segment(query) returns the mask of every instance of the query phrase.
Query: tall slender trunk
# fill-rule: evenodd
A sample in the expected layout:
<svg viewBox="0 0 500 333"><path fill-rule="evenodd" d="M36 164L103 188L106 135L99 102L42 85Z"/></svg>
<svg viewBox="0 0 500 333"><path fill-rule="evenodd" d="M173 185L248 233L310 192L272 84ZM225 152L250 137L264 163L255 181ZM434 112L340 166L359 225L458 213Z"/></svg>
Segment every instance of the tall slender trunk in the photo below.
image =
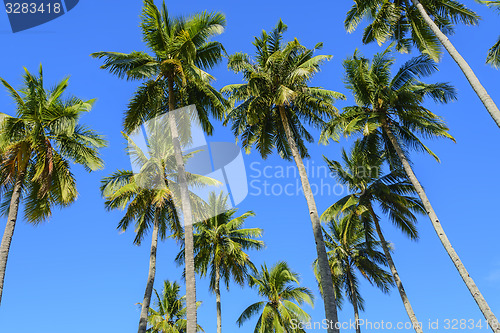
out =
<svg viewBox="0 0 500 333"><path fill-rule="evenodd" d="M320 280L323 296L326 320L329 322L327 330L328 333L337 333L340 331L337 326L338 320L336 299L329 265L319 217L315 201L308 178L306 170L298 149L290 127L284 106L280 106L279 109L281 118L285 131L286 137L299 172L300 177L305 198L307 202L315 240L318 259L318 265L320 273Z"/></svg>
<svg viewBox="0 0 500 333"><path fill-rule="evenodd" d="M356 333L361 333L359 322L359 315L358 300L352 274L351 275L350 267L348 267L347 273L349 281L349 286L351 291L352 297L352 305L353 305L355 321L356 325L355 330L356 328Z"/></svg>
<svg viewBox="0 0 500 333"><path fill-rule="evenodd" d="M370 212L374 220L375 225L377 233L381 242L382 247L393 277L399 292L406 311L414 329L418 333L422 333L423 331L421 325L420 325L410 303L395 265L389 250L384 236L381 229L378 218L372 208L370 206Z"/></svg>
<svg viewBox="0 0 500 333"><path fill-rule="evenodd" d="M185 261L186 291L187 325L187 333L195 333L197 329L196 286L195 276L194 253L193 219L185 168L176 122L174 111L175 109L175 98L174 93L173 76L168 77L169 101L169 125L171 132L178 176L178 180L180 187L182 213L184 220Z"/></svg>
<svg viewBox="0 0 500 333"><path fill-rule="evenodd" d="M1 303L3 291L6 268L10 247L17 219L20 197L22 189L22 185L24 178L24 172L20 172L17 177L16 181L14 185L13 191L10 203L8 217L7 222L2 240L0 247L0 303Z"/></svg>
<svg viewBox="0 0 500 333"><path fill-rule="evenodd" d="M499 128L500 126L500 111L479 80L469 65L457 50L448 38L439 28L434 22L420 2L417 0L412 0L412 2L416 7L424 20L448 52L453 59L458 65L481 101L486 108L488 112L496 123Z"/></svg>
<svg viewBox="0 0 500 333"><path fill-rule="evenodd" d="M452 246L424 190L413 171L413 170L406 156L387 123L383 122L383 128L387 135L391 143L395 149L407 175L414 187L423 204L436 233L463 280L491 328L496 333L500 333L500 326L498 321L488 305L488 304L479 290L474 281L470 276L457 253Z"/></svg>
<svg viewBox="0 0 500 333"><path fill-rule="evenodd" d="M147 329L147 321L148 315L152 294L155 277L156 269L156 258L158 238L159 222L159 217L157 212L155 212L154 221L154 226L153 228L151 245L149 266L148 279L142 304L139 324L138 333L145 333Z"/></svg>
<svg viewBox="0 0 500 333"><path fill-rule="evenodd" d="M221 303L220 282L220 271L218 265L215 269L215 291L216 297L217 317L217 333L221 333Z"/></svg>

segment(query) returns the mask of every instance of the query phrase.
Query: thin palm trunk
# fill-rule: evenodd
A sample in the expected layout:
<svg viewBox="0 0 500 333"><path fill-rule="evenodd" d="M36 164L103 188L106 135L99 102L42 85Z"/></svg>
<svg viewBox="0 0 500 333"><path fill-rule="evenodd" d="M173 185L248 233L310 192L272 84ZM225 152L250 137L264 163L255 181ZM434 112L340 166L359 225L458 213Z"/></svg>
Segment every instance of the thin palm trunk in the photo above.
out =
<svg viewBox="0 0 500 333"><path fill-rule="evenodd" d="M374 220L375 225L377 233L381 242L382 247L385 255L393 277L399 292L406 311L414 329L418 333L422 333L423 331L421 326L413 310L404 288L398 272L395 265L387 245L385 238L383 234L377 217L372 208L370 208L370 212Z"/></svg>
<svg viewBox="0 0 500 333"><path fill-rule="evenodd" d="M490 326L493 332L500 333L500 326L497 319L491 310L483 296L474 281L470 276L457 253L452 246L424 190L413 171L413 170L406 156L394 135L390 129L387 123L383 122L383 127L391 143L395 149L407 175L414 187L421 200L435 230L441 242L470 292Z"/></svg>
<svg viewBox="0 0 500 333"><path fill-rule="evenodd" d="M439 28L434 22L420 2L417 0L412 0L413 5L414 4L425 21L456 63L457 63L469 82L471 86L478 96L499 128L500 126L500 111L493 100L482 85L470 66L456 49L448 38Z"/></svg>
<svg viewBox="0 0 500 333"><path fill-rule="evenodd" d="M156 258L158 238L159 220L158 214L155 212L154 226L153 228L151 245L149 266L148 279L145 292L144 297L141 308L141 312L139 324L138 333L145 333L147 329L147 321L148 315L152 294L155 277L156 269Z"/></svg>
<svg viewBox="0 0 500 333"><path fill-rule="evenodd" d="M215 291L216 297L217 317L217 333L221 333L221 303L220 282L220 274L219 267L215 267Z"/></svg>
<svg viewBox="0 0 500 333"><path fill-rule="evenodd" d="M192 215L191 203L189 197L189 192L181 147L179 139L174 111L175 109L175 102L173 80L172 76L168 78L169 100L169 125L171 132L178 176L178 180L180 185L181 205L184 221L185 260L186 292L187 333L195 333L197 329L196 289L194 258L193 218Z"/></svg>
<svg viewBox="0 0 500 333"><path fill-rule="evenodd" d="M349 281L349 286L351 291L352 299L352 303L354 311L354 314L356 326L356 333L361 333L359 322L359 314L358 301L356 293L352 273L351 275L350 267L347 268L347 273Z"/></svg>
<svg viewBox="0 0 500 333"><path fill-rule="evenodd" d="M337 333L340 331L337 326L338 320L336 299L333 286L331 273L325 246L319 217L315 201L308 178L306 170L295 141L292 134L285 111L284 106L280 106L279 109L281 118L285 131L286 137L294 159L298 169L304 193L305 198L307 202L315 240L318 259L318 264L321 281L320 281L323 294L325 313L326 318L328 323L327 333Z"/></svg>
<svg viewBox="0 0 500 333"><path fill-rule="evenodd" d="M1 244L0 249L0 303L1 303L3 292L4 281L8 257L11 243L17 219L19 205L22 188L22 184L24 179L24 174L22 171L18 176L14 185L13 191L10 203L8 217L7 222Z"/></svg>

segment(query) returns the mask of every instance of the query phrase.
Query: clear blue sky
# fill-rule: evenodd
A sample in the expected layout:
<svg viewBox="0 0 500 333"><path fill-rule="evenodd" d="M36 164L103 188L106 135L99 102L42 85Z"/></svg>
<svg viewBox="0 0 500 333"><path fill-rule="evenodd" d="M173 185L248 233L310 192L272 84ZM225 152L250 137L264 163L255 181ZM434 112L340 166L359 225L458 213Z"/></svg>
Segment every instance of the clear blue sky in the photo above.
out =
<svg viewBox="0 0 500 333"><path fill-rule="evenodd" d="M126 105L138 83L122 81L99 69L100 61L88 57L91 52L144 50L138 25L142 1L81 1L70 13L51 22L24 32L12 34L6 14L0 10L0 36L2 48L0 75L15 86L19 86L23 66L35 72L40 62L44 66L46 81L52 84L70 74L69 92L85 99L98 98L93 111L83 117L83 121L105 135L111 144L102 152L106 165L104 170L90 174L74 166L80 197L76 203L63 211L56 211L50 222L34 227L19 220L10 253L0 314L0 332L79 333L136 332L140 309L134 304L142 300L148 268L149 238L139 247L133 245L133 229L121 235L116 229L121 212L105 212L99 190L99 180L119 168L130 168L120 131ZM453 61L445 53L437 74L428 81L451 81L458 90L459 100L446 106L427 105L446 119L457 142L435 141L428 143L443 161L440 165L428 156L412 154L416 173L424 185L449 237L495 313L500 316L500 276L498 199L500 155L498 145L500 133ZM311 46L320 41L324 42L322 53L334 56L315 80L314 84L348 94L342 83L342 60L358 47L367 57L382 49L376 45L364 46L360 43L361 30L348 35L343 28L344 17L352 1L299 2L295 1L196 1L167 1L171 15L186 14L203 10L218 10L227 14L227 31L219 38L230 54L239 51L252 52L251 40L263 29L270 30L281 17L289 27L287 38L297 37L305 45ZM395 248L394 258L417 316L427 326L428 320L463 319L480 320L481 314L439 242L426 216L419 219L420 242L410 242L385 220L383 228ZM302 276L302 284L314 290L317 299L315 309L305 308L317 322L323 318L323 308L310 265L315 256L314 242L304 199L301 195L261 196L249 195L239 206L241 211L254 210L257 216L248 220L248 225L265 229L266 251L251 254L256 264L285 260ZM487 49L494 43L499 33L499 15L468 0L467 3L484 18L479 27L459 27L452 40L474 69L493 98L500 104L499 72L484 64ZM366 312L361 316L369 321L407 322L407 318L397 291L385 295L363 282L362 291L366 301ZM259 299L254 290L231 285L231 290L222 294L224 332L236 332L236 319L247 306ZM156 287L161 288L163 279L180 280L182 271L173 263L178 247L170 240L159 245ZM199 311L199 322L207 332L215 332L215 297L208 293L207 281L198 279L198 298L204 302ZM323 154L336 159L343 143L326 146L310 144L310 152L315 165L321 164ZM228 72L222 63L213 73L217 78L216 87L239 82L241 78ZM14 114L14 105L5 92L0 91L0 112ZM218 124L213 141L233 141L230 131ZM333 195L318 195L316 199L320 212L339 198ZM249 178L256 175L249 164L261 161L257 154L244 156ZM348 321L353 315L348 303L340 313L340 321ZM265 164L276 167L290 165L273 155ZM272 184L296 183L296 178L269 179ZM254 319L241 328L239 332L253 332ZM337 103L339 108L353 104L353 98ZM397 55L398 65L409 59L409 55ZM312 183L320 184L319 177L312 177ZM4 217L0 222L2 232L5 225Z"/></svg>

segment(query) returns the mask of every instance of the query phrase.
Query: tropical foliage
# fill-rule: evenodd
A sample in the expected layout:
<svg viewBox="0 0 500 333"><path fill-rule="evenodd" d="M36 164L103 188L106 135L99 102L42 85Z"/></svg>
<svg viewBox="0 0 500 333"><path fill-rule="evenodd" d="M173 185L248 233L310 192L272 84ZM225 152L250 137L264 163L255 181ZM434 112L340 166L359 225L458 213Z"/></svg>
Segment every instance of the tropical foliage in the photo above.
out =
<svg viewBox="0 0 500 333"><path fill-rule="evenodd" d="M194 260L193 221L192 210L179 137L174 110L192 104L196 106L197 116L205 132L211 135L213 128L209 120L209 115L221 120L225 111L226 103L221 94L210 85L214 78L206 71L221 61L224 49L221 43L209 39L222 33L226 22L223 14L216 12L211 13L205 12L186 17L170 17L164 1L160 9L155 5L153 0L145 0L141 17L141 27L143 39L151 53L136 51L130 53L100 52L91 55L104 60L104 65L100 67L121 78L144 81L130 102L124 121L124 127L128 134L147 121L169 112L171 134L179 180L181 204L184 226L186 281L188 286L187 301L188 333L194 333L196 329L196 290ZM145 323L141 320L140 333L145 332Z"/></svg>
<svg viewBox="0 0 500 333"><path fill-rule="evenodd" d="M156 271L156 258L158 239L163 240L170 234L177 239L182 239L183 233L176 207L180 197L179 192L178 175L174 159L172 145L165 141L169 139L157 124L153 123L154 128L150 128L151 135L146 146L147 151L143 151L132 139L125 135L128 140L128 153L136 166L140 169L139 174L129 170L119 170L102 180L101 191L106 200L105 205L107 209L126 209L124 216L118 224L118 229L126 231L130 224L134 222L136 235L134 243L140 245L143 238L148 231L152 229L152 237L148 278L140 318L140 329L146 330L148 311L151 300ZM191 183L212 185L218 182L209 178L198 175L188 174L187 178ZM192 193L191 198L198 214L202 214L204 210L204 202ZM186 158L192 157L189 154Z"/></svg>
<svg viewBox="0 0 500 333"><path fill-rule="evenodd" d="M427 139L436 138L446 138L454 140L448 132L448 128L442 118L423 106L424 98L430 98L438 103L446 103L455 99L456 95L454 88L446 83L427 84L420 81L421 77L428 76L437 70L436 65L426 56L421 56L408 60L393 77L390 70L395 58L389 56L389 49L381 53L375 55L372 61L355 54L344 62L346 74L345 79L348 88L352 91L357 105L344 108L344 112L325 127L323 139L331 137L335 139L342 133L349 135L358 133L363 135L359 145L367 152L378 154L382 150L392 172L404 172L418 195L427 214L441 242L485 317L496 323L496 318L473 280L470 276L450 242L423 188L413 170L409 156L411 149L427 153L439 161L438 157L422 142L419 136Z"/></svg>
<svg viewBox="0 0 500 333"><path fill-rule="evenodd" d="M222 321L220 281L222 281L228 291L231 280L242 286L247 282L249 273L256 270L246 251L251 249L258 250L263 249L264 243L257 239L262 236L262 229L256 228L243 228L245 222L248 217L255 216L253 212L247 212L238 217L233 216L238 212L236 208L230 209L227 202L228 197L222 192L218 195L211 191L208 200L208 206L206 210L210 218L200 222L195 225L196 232L194 236L195 250L195 265L197 272L204 276L210 275L210 290L215 293L217 305L217 333L221 332ZM183 261L184 250L177 257L178 262Z"/></svg>
<svg viewBox="0 0 500 333"><path fill-rule="evenodd" d="M0 79L16 106L15 115L4 115L0 127L0 181L2 193L0 208L3 214L7 216L7 222L0 249L0 302L2 295L6 266L20 204L24 205L24 219L29 223L36 225L49 219L54 209L67 207L75 201L78 195L75 178L71 172L70 163L80 164L88 172L103 168L103 163L98 150L107 144L103 137L90 128L80 123L80 117L91 110L95 100L84 101L74 96L67 95L68 77L59 82L51 89L46 89L41 64L38 75L34 75L26 69L23 78L23 87L18 91L3 79Z"/></svg>
<svg viewBox="0 0 500 333"><path fill-rule="evenodd" d="M211 317L217 333L222 333L222 318L254 333L301 333L318 327L330 333L339 333L345 319L337 316L348 302L353 308L354 323L360 323L360 312L370 312L373 299L365 294L365 287L372 286L387 294L396 287L415 333L424 333L416 314L421 304L414 310L396 265L408 264L408 258L394 255L396 247L385 236L390 224L414 242L419 239L418 216L427 215L437 235L493 333L500 333L500 324L448 238L440 220L413 168L412 156L418 152L440 161L429 145L432 139L454 139L444 118L433 111L433 102L441 105L457 101L457 90L447 82L428 83L426 78L435 73L444 48L459 67L499 128L500 110L450 39L459 24L474 26L480 22L480 16L457 0L355 0L343 23L349 33L362 26L362 44L390 42L390 46L368 59L357 50L343 61L344 87L355 101L339 111L334 103L348 98L341 93L323 87L314 80L333 55L321 54L323 42L307 48L297 37L284 41L288 27L280 20L270 32L264 31L253 39L253 55L238 51L230 56L216 38L226 30L226 16L220 12L204 11L185 16L171 16L164 1L144 0L139 20L144 50L123 52L100 51L90 55L102 61L101 69L137 85L123 115L123 135L131 168L120 169L101 179L100 189L106 210L121 211L117 229L121 232L134 228L133 245L142 245L146 236L151 236L148 273L140 309L138 333L194 333L204 331L198 320L199 299L215 294L215 308L203 310L202 321ZM68 77L47 89L41 65L37 75L25 70L19 90L0 78L16 110L0 114L0 211L7 219L0 247L0 303L2 299L7 263L19 210L28 224L37 225L49 220L56 209L67 208L78 199L76 163L89 173L105 167L100 152L108 144L102 135L81 123L81 117L92 109L96 100L83 100L68 93ZM288 206L299 202L285 198L254 198L239 206L247 185L244 173L233 172L244 164L240 156L218 148L205 138L226 125L247 154L256 151L263 160L275 153L283 160L295 162L288 171L298 172L296 195L302 190L307 207L300 216ZM264 255L264 230L248 223L266 227L278 220L281 224L268 228L281 239L279 253L288 256L268 269ZM177 243L168 253L181 269L169 269L160 294L154 287L165 260L157 258L158 250L169 237ZM316 133L324 145L346 138L350 149L330 145L320 167L304 161L325 147L310 148ZM226 59L229 71L241 77L239 84L217 84L212 72ZM302 235L297 245L290 239L310 217L316 253L310 254L313 244ZM222 302L221 286L234 293L234 286L249 288L237 303ZM325 197L328 207L320 216L315 195L331 184L334 196ZM489 51L486 62L494 67L500 66L500 39ZM307 310L317 293L323 297L324 318ZM421 53L394 69L398 53L410 53L414 47ZM291 269L289 263L305 259L313 268L299 273ZM209 292L197 296L196 274L209 281L199 281ZM500 9L500 0L475 0L493 9ZM316 277L317 287L314 291L298 282L301 275L307 283ZM276 211L274 216L261 215L259 203L267 200L265 209ZM323 76L321 83L336 86L331 77ZM267 164L259 175L269 179ZM304 253L294 259L291 248ZM321 190L310 178L320 178ZM280 192L289 195L287 183ZM272 176L283 178L283 169ZM355 325L356 333L361 333L361 325ZM224 184L210 177L224 178ZM341 196L334 189L343 188Z"/></svg>
<svg viewBox="0 0 500 333"><path fill-rule="evenodd" d="M487 64L488 63L495 67L499 67L500 65L500 36L498 40L489 50L486 60ZM488 6L496 10L500 11L500 1L496 0L497 1L481 1L477 1Z"/></svg>
<svg viewBox="0 0 500 333"><path fill-rule="evenodd" d="M293 328L300 322L310 322L310 316L300 306L305 303L313 306L313 295L311 291L305 287L295 286L299 284L298 274L292 271L286 262L278 262L269 270L266 265L262 265L259 273L250 277L250 286L256 288L258 293L264 300L255 303L246 308L236 322L241 326L246 321L255 315L259 315L258 321L254 330L255 333L282 332L306 332L302 329L298 328Z"/></svg>
<svg viewBox="0 0 500 333"><path fill-rule="evenodd" d="M237 53L229 57L228 67L235 72L243 74L244 83L225 86L222 91L230 96L229 99L234 107L229 112L225 123L231 122L234 135L241 140L243 148L249 153L254 146L264 159L275 149L282 158L289 160L293 158L298 168L304 195L306 199L313 229L320 273L322 277L321 281L330 281L331 277L318 214L315 201L303 161L308 155L305 143L314 141L304 123L312 127L322 128L326 120L336 116L337 110L333 105L334 100L345 98L342 94L319 87L309 87L309 82L320 69L321 64L330 59L331 55L313 55L322 46L320 42L311 49L306 48L296 39L287 43L283 43L283 34L288 27L280 20L271 33L263 32L254 42L256 54L254 61L247 54ZM337 322L337 312L333 287L326 282L322 286L326 318L331 322ZM327 332L336 332L330 326Z"/></svg>
<svg viewBox="0 0 500 333"><path fill-rule="evenodd" d="M359 324L359 311L364 311L364 300L361 294L359 283L358 273L373 285L375 285L385 293L389 292L389 288L394 284L393 280L390 274L384 270L383 266L387 264L387 260L384 254L378 250L381 246L380 242L366 239L366 231L357 214L348 214L339 219L330 221L324 231L325 240L325 244L328 250L329 261L332 273L335 276L334 281L339 291L343 291L352 305L354 310L354 321ZM356 325L356 331L360 333L360 325ZM317 261L314 262L315 270L317 272ZM336 297L340 298L342 295L338 292Z"/></svg>
<svg viewBox="0 0 500 333"><path fill-rule="evenodd" d="M147 332L154 333L185 333L187 324L186 315L185 296L180 296L180 285L174 281L165 280L161 294L154 290L156 299L153 307L149 309L148 322L149 326ZM198 326L198 331L204 332L201 326ZM201 302L197 302L197 306L201 306Z"/></svg>

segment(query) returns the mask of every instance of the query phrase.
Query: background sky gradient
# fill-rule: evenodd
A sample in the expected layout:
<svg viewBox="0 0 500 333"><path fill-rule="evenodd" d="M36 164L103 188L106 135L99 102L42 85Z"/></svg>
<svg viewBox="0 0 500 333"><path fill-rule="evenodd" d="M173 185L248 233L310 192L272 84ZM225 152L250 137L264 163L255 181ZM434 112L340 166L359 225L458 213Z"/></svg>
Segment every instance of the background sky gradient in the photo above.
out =
<svg viewBox="0 0 500 333"><path fill-rule="evenodd" d="M98 98L94 109L81 120L106 136L110 146L101 152L106 163L104 170L89 174L76 165L73 169L78 181L79 200L69 208L56 212L49 222L38 226L26 225L20 215L11 248L0 315L0 332L75 333L136 332L140 309L135 303L142 301L147 276L150 240L148 236L140 247L133 245L133 228L121 235L115 228L123 212L106 212L99 191L99 180L117 169L131 168L124 151L125 143L120 133L123 113L129 100L139 83L120 80L99 68L102 62L88 56L95 51L128 52L145 49L138 26L142 1L91 1L82 1L66 15L44 25L16 34L11 32L6 13L0 10L0 37L2 48L0 75L15 87L19 87L24 66L34 73L43 64L46 83L51 85L71 74L68 91L84 99ZM446 106L428 104L429 108L445 118L457 143L443 140L428 143L441 159L441 164L422 154L412 154L416 174L424 186L451 241L494 312L500 316L499 203L500 132L451 58L445 53L437 73L425 82L449 81L457 88L459 100ZM185 15L202 10L221 11L227 15L227 30L219 39L230 54L240 51L253 53L252 40L262 29L271 30L280 18L288 25L287 40L296 37L309 48L321 41L325 44L320 53L334 56L317 76L312 84L345 93L349 100L336 103L339 109L355 103L342 83L342 60L358 48L366 57L383 50L375 44L362 46L360 29L350 35L344 30L343 20L353 1L193 1L167 1L170 15ZM387 239L394 243L394 259L415 312L426 330L429 321L439 319L441 329L445 319L482 319L481 314L435 234L427 217L419 217L420 241L410 242L386 220L382 222ZM256 265L284 260L301 275L301 284L312 289L316 295L315 307L304 306L316 322L322 320L324 310L311 268L315 255L314 239L303 195L259 196L250 188L250 194L239 206L239 214L252 209L258 216L247 220L247 226L264 228L265 251L250 254ZM495 101L500 104L499 71L485 65L486 53L500 33L500 15L469 0L464 3L484 17L478 27L458 27L452 41L472 67ZM360 317L372 322L408 322L407 317L396 288L388 296L363 281L361 290L366 302L366 310ZM222 292L223 332L252 332L257 318L248 322L238 330L235 322L243 310L259 298L253 289L231 285L230 291ZM164 279L181 281L181 270L173 261L179 248L172 239L159 245L155 287L161 289ZM198 299L203 301L198 318L206 332L215 332L216 322L215 297L208 292L208 280L197 279ZM275 155L263 162L256 153L244 156L249 180L255 179L265 165L275 168L292 166ZM310 143L311 165L323 166L322 155L338 160L341 146L348 147L347 141L327 146ZM241 77L228 72L225 61L213 71L216 88L241 81ZM209 141L234 141L231 131L217 123L215 134ZM4 90L0 90L0 112L15 114L14 104ZM320 213L338 199L336 195L316 195ZM351 305L346 302L339 316L342 323L353 317ZM296 184L298 178L268 178L270 184ZM397 67L411 57L397 54ZM321 178L311 175L311 183L321 185ZM6 218L1 218L0 229L3 233ZM484 327L476 332L489 331Z"/></svg>

